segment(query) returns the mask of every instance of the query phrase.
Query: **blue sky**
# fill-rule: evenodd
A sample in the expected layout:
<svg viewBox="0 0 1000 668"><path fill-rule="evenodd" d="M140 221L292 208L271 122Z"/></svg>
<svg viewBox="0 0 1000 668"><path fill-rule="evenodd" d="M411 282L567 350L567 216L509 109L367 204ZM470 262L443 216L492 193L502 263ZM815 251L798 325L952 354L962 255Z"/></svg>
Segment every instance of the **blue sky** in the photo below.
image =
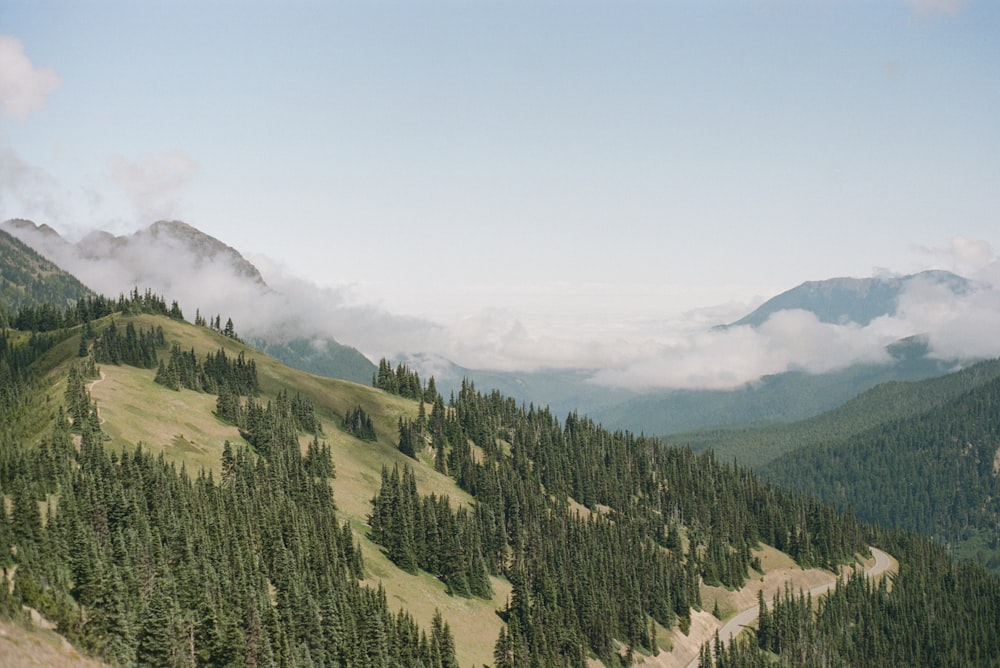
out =
<svg viewBox="0 0 1000 668"><path fill-rule="evenodd" d="M23 216L71 235L98 228L126 234L161 218L179 218L226 242L261 264L327 286L349 286L353 299L397 312L454 322L480 314L516 320L539 332L594 328L611 337L616 327L725 304L736 317L756 302L806 280L941 267L974 274L995 258L1000 230L1000 3L970 0L671 2L61 2L6 0L0 14L0 93L7 98L0 113L0 219Z"/></svg>

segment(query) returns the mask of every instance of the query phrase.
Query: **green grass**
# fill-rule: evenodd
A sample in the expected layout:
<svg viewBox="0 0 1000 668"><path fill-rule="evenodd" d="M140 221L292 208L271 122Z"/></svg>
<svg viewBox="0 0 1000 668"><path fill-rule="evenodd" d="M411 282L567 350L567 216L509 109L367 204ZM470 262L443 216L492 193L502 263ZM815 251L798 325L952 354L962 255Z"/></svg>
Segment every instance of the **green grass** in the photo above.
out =
<svg viewBox="0 0 1000 668"><path fill-rule="evenodd" d="M446 495L456 504L471 504L471 497L456 486L453 480L434 471L429 456L421 453L418 461L405 456L397 450L399 418L416 418L418 411L417 403L363 385L313 375L293 369L208 329L145 314L131 318L138 329L162 326L169 346L176 342L183 350L194 349L199 358L222 347L233 357L242 352L256 363L264 402L286 389L293 397L296 392L313 403L323 428L321 439L330 445L337 475L332 483L340 517L349 521L360 543L366 566L366 584L375 588L381 581L392 607L405 607L423 627L429 630L434 611L439 609L455 635L457 657L461 666L491 664L493 645L503 623L495 612L506 604L511 588L505 579L493 578L494 598L489 601L448 596L443 584L424 572L413 576L397 568L367 536L367 516L380 484L382 466L409 465L414 471L419 493ZM224 442L244 443L236 427L214 416L216 396L187 390L173 391L153 382L155 371L124 366L99 365L105 377L91 386L91 396L97 403L103 429L110 437L109 450L134 449L137 443L194 473L203 468L218 473ZM66 376L80 343L74 335L51 353L46 421L35 426L36 437L43 437L50 428L58 406L63 404ZM340 426L344 413L360 405L372 418L378 440L366 443L344 432ZM313 436L301 435L303 449Z"/></svg>

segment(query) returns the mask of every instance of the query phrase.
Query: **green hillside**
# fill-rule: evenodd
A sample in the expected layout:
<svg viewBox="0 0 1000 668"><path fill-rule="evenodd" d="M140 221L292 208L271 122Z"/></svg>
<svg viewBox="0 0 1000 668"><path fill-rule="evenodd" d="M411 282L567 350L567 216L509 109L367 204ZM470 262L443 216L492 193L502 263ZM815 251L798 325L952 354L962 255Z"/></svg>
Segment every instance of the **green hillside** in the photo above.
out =
<svg viewBox="0 0 1000 668"><path fill-rule="evenodd" d="M0 523L0 562L9 585L0 589L0 616L22 624L29 613L46 619L82 652L124 665L441 666L618 666L672 650L670 661L686 663L758 580L776 588L805 574L832 579L832 569L854 564L874 543L891 550L900 562L892 603L913 606L931 596L939 607L953 609L963 592L926 584L955 566L932 544L915 536L877 531L804 495L784 492L745 470L626 431L609 431L574 412L562 423L549 412L464 383L449 402L405 367L380 369L379 385L424 398L421 402L378 389L296 371L213 328L188 324L176 304L137 291L116 301L96 299L79 303L80 324L47 333L4 330L0 364L6 383L0 446L0 486L5 512ZM913 663L1000 653L1000 642L985 621L1000 612L1000 586L980 571L955 570L955 577L981 591L980 607L942 620L894 618L881 626L880 642L838 639L837 650L879 664L888 645L905 637L932 637L932 651L902 643L898 656ZM858 584L847 610L866 609L881 591ZM833 632L817 617L816 638Z"/></svg>
<svg viewBox="0 0 1000 668"><path fill-rule="evenodd" d="M974 558L1000 573L1000 420L1000 362L990 362L951 377L898 393L900 413L909 413L852 435L815 443L774 459L764 470L773 479L785 485L805 490L842 507L851 507L861 517L870 522L916 530L954 548L959 555Z"/></svg>
<svg viewBox="0 0 1000 668"><path fill-rule="evenodd" d="M896 381L880 384L838 407L817 416L789 424L761 424L672 435L664 438L669 442L689 446L696 451L711 449L723 461L736 461L759 470L780 455L821 443L844 440L885 423L915 417L930 409L941 405L1000 376L1000 360L989 360L943 376L908 382Z"/></svg>
<svg viewBox="0 0 1000 668"><path fill-rule="evenodd" d="M161 326L168 341L199 356L222 349L233 359L241 353L254 356L259 375L262 397L275 397L282 389L291 388L314 405L324 439L336 453L334 489L341 517L349 522L365 560L365 581L373 587L384 586L391 610L403 605L428 630L436 611L440 611L455 633L475 628L490 630L495 637L502 623L493 611L502 605L509 586L497 580L495 600L459 599L448 595L444 587L430 578L402 573L387 560L379 547L366 539L366 518L371 509L370 500L378 492L380 467L410 461L395 448L399 418L416 418L417 405L365 386L306 374L292 369L210 329L150 314L115 319L120 330L127 322L140 331ZM194 473L203 468L220 477L224 442L246 445L237 426L223 422L214 414L217 397L203 392L170 390L153 382L155 371L127 365L99 364L99 375L86 383L96 407L105 451L133 451L139 443L145 452ZM76 360L80 341L76 335L55 346L44 358L47 378L55 380L33 404L59 406L66 391L68 371ZM371 416L379 439L373 443L359 441L341 430L342 416L359 405ZM430 467L414 467L421 490L465 502L469 497ZM458 648L464 664L489 662L491 650L466 642ZM46 440L58 411L51 409L43 422L33 420L25 441ZM300 434L303 450L311 438ZM99 329L108 323L94 324Z"/></svg>
<svg viewBox="0 0 1000 668"><path fill-rule="evenodd" d="M299 338L279 343L253 337L248 343L266 355L294 368L318 375L352 381L357 383L368 384L376 368L374 364L354 348L339 343L332 339L319 339L311 340Z"/></svg>
<svg viewBox="0 0 1000 668"><path fill-rule="evenodd" d="M0 327L12 323L13 317L22 306L36 307L44 304L53 306L60 310L82 297L92 294L90 290L69 274L39 255L32 249L5 231L0 230Z"/></svg>

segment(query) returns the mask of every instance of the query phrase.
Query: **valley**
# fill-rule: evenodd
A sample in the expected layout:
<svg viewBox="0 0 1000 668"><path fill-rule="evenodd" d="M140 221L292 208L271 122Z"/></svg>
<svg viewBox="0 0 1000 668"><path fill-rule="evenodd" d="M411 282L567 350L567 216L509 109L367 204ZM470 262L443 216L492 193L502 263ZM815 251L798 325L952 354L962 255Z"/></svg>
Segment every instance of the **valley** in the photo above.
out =
<svg viewBox="0 0 1000 668"><path fill-rule="evenodd" d="M561 420L548 406L523 403L466 379L444 397L434 377L422 378L414 368L381 360L370 386L296 370L244 344L231 322L185 321L179 304L137 289L114 300L89 295L61 309L39 301L7 317L37 330L4 329L3 361L16 392L5 395L0 480L6 511L0 539L12 586L0 591L0 615L25 629L0 648L47 646L54 628L80 653L118 664L216 665L226 657L291 665L455 665L681 666L709 662L716 634L752 624L758 595L775 598L775 618L799 615L803 628L763 621L757 630L713 647L718 661L737 666L761 656L784 657L809 633L824 653L908 663L931 661L942 646L953 656L971 656L989 644L990 614L1000 607L998 580L967 562L953 560L938 543L905 530L863 524L850 511L759 479L720 446L751 449L775 466L790 454L813 452L832 438L862 444L868 433L895 423L939 425L947 416L988 414L997 362L984 362L939 378L877 386L853 402L801 423L694 434L710 448L703 453L624 430L612 431L573 410ZM880 614L878 650L864 637L840 633L844 616ZM929 597L949 613L947 618L900 615ZM996 447L982 453L963 450L995 478ZM925 649L891 640L916 634L937 639ZM33 629L26 610L42 615L50 629ZM852 497L862 509L872 499L859 487ZM892 588L886 586L887 553L892 555Z"/></svg>

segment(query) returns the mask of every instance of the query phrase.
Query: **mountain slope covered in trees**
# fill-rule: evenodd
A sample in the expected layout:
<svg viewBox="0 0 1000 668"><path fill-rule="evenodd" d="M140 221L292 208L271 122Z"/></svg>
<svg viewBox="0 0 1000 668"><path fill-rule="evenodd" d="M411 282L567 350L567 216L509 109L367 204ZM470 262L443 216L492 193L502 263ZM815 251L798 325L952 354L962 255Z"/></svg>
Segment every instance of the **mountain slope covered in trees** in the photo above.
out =
<svg viewBox="0 0 1000 668"><path fill-rule="evenodd" d="M38 306L45 305L60 310L92 292L75 278L38 254L30 247L4 231L0 229L0 325L7 325L22 306Z"/></svg>
<svg viewBox="0 0 1000 668"><path fill-rule="evenodd" d="M256 266L233 247L181 221L159 221L130 235L118 236L96 230L76 242L71 242L46 225L39 225L27 220L9 220L0 224L0 232L7 239L29 247L49 260L94 282L90 287L115 279L115 290L141 285L160 293L175 292L179 289L194 295L239 293L256 303L259 297L276 294ZM365 383L375 366L355 348L341 344L328 336L313 336L308 339L300 338L294 325L287 331L275 331L272 326L248 339L253 346L295 368L330 377ZM49 303L63 305L64 298L73 303L80 294L63 291L55 293L47 293ZM206 305L197 303L189 306L196 309ZM204 316L210 319L218 315L209 313ZM42 289L45 284L40 282L35 289ZM20 302L13 300L15 310Z"/></svg>
<svg viewBox="0 0 1000 668"><path fill-rule="evenodd" d="M841 507L852 507L859 516L870 522L916 530L955 548L960 555L975 558L1000 573L1000 421L1000 375L995 361L974 367L962 373L968 389L955 395L960 384L945 385L945 379L925 383L923 390L942 388L936 404L908 415L891 419L849 437L836 438L797 449L770 462L764 470L773 479L788 486L806 490ZM921 390L913 388L903 398L912 397Z"/></svg>
<svg viewBox="0 0 1000 668"><path fill-rule="evenodd" d="M852 562L873 543L892 549L902 565L893 587L946 610L962 605L960 587L928 585L948 559L934 544L910 535L883 533L802 494L785 492L738 467L626 431L610 431L574 412L561 421L549 410L464 384L448 399L408 367L381 364L373 388L299 373L243 345L232 330L186 323L178 304L135 290L126 298L81 300L58 329L37 332L4 331L0 359L14 389L3 401L0 484L5 509L0 526L0 559L13 588L0 587L1 614L17 619L26 606L39 611L82 650L124 665L413 665L582 666L595 660L612 667L669 649L669 640L690 633L706 587L736 589L761 574L760 546L783 549L803 567L833 568ZM996 637L959 615L927 626L896 616L884 636L902 647L893 657L939 660L996 654ZM995 579L975 570L961 576L981 590L974 619L994 619L1000 608ZM847 638L828 648L878 664L887 649ZM845 606L855 613L894 593L860 587ZM932 644L915 654L907 640L918 633Z"/></svg>
<svg viewBox="0 0 1000 668"><path fill-rule="evenodd" d="M734 460L758 470L764 469L774 458L821 443L845 440L889 422L914 418L1000 376L1000 360L988 360L946 375L908 382L898 381L882 383L832 410L808 419L788 424L763 424L678 434L665 437L670 443L689 446L696 451L712 449L718 458L726 461Z"/></svg>

